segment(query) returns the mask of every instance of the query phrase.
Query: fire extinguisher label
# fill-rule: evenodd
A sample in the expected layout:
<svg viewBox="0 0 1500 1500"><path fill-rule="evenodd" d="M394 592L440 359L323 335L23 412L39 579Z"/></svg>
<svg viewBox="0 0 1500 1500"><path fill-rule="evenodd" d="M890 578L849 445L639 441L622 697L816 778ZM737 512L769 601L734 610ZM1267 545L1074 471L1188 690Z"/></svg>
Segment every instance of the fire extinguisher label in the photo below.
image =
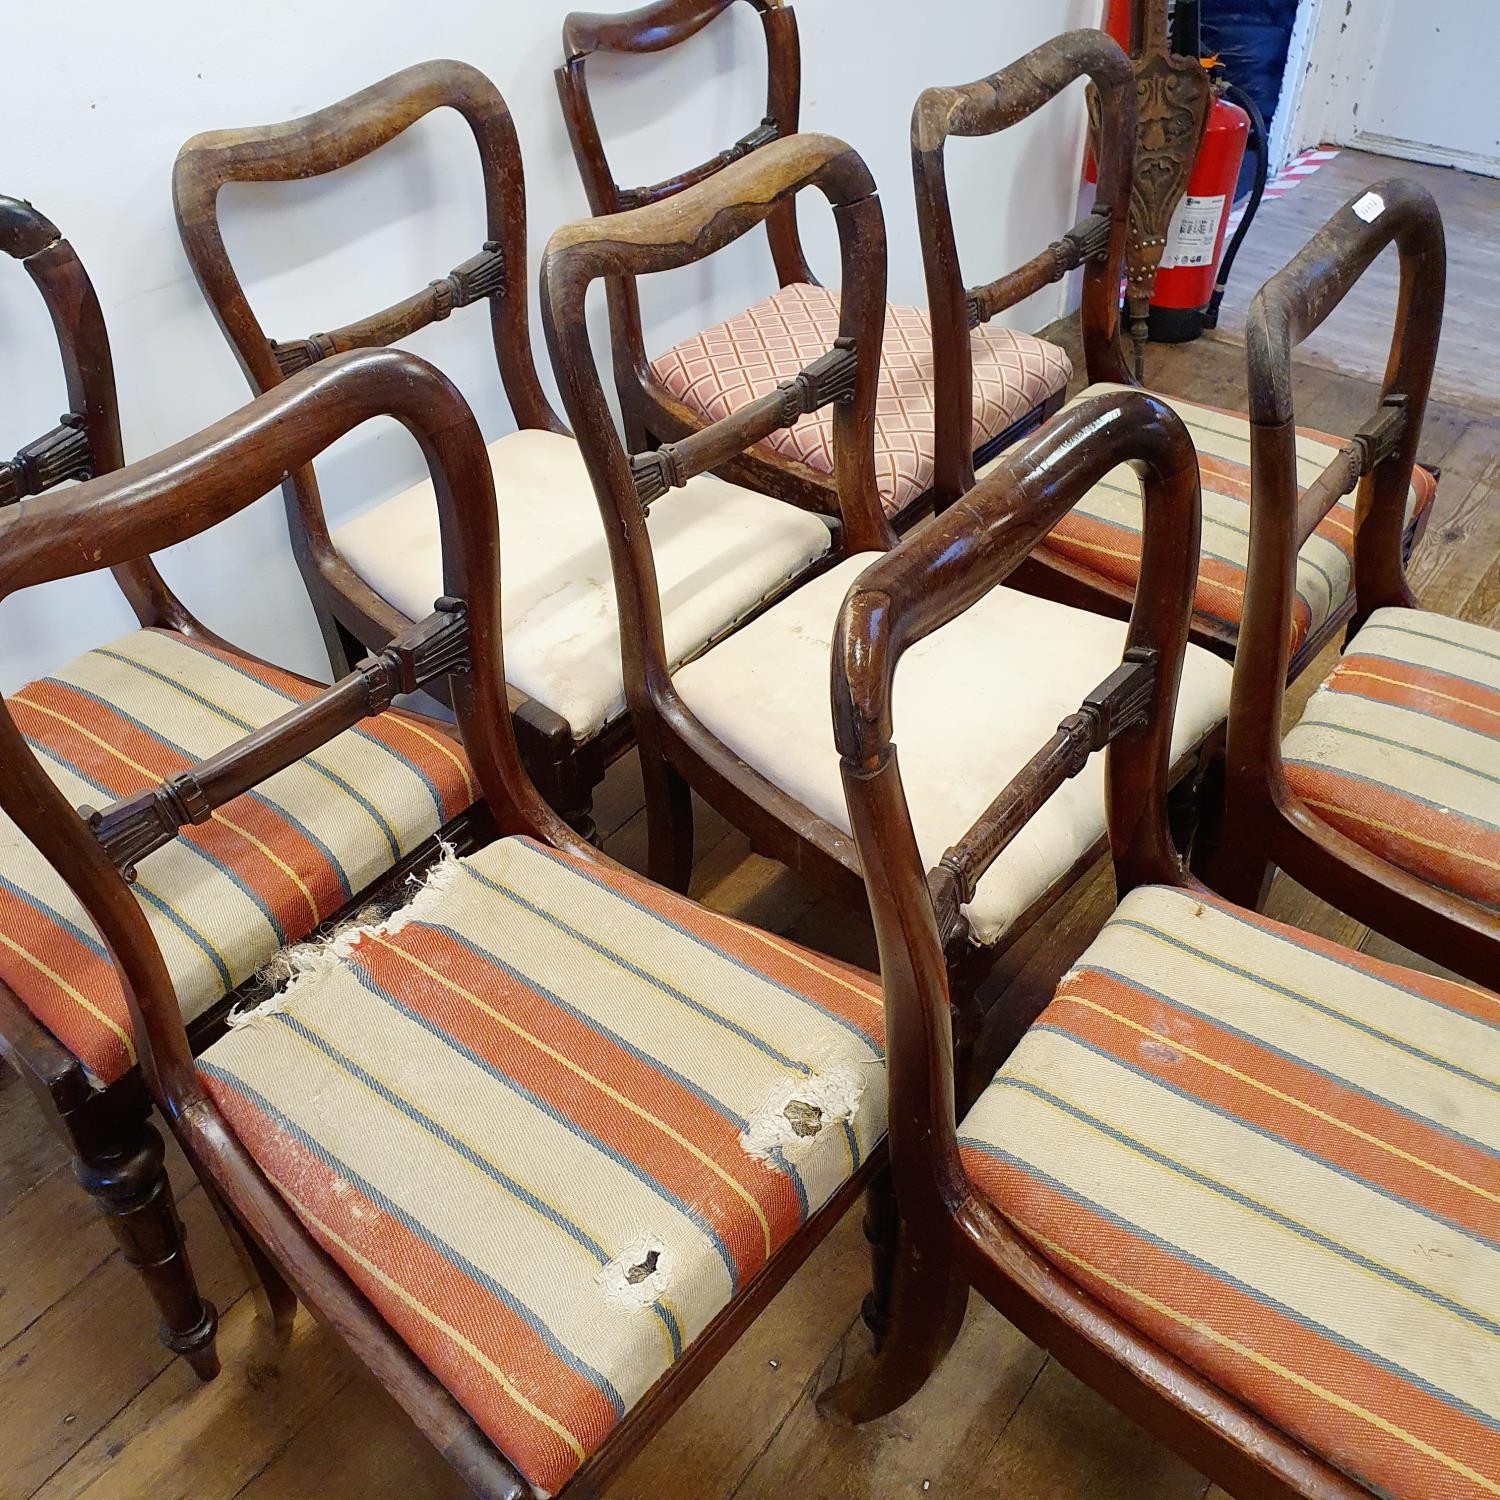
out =
<svg viewBox="0 0 1500 1500"><path fill-rule="evenodd" d="M1226 198L1223 194L1214 196L1185 195L1178 205L1166 241L1160 264L1162 268L1207 266L1211 265L1220 224L1224 213Z"/></svg>

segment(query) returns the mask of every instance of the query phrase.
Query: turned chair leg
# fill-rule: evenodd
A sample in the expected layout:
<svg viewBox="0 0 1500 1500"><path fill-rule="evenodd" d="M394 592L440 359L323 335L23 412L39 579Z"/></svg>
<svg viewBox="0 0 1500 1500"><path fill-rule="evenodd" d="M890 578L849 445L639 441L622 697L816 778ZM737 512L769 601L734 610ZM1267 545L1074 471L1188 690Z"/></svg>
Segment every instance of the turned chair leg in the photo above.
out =
<svg viewBox="0 0 1500 1500"><path fill-rule="evenodd" d="M875 1356L821 1395L817 1402L820 1415L839 1423L862 1424L893 1412L920 1391L957 1338L967 1309L967 1284L952 1277L946 1253L937 1244L924 1244L902 1225L887 1170L871 1184L865 1226L871 1245L873 1289L864 1302L863 1317L875 1340Z"/></svg>
<svg viewBox="0 0 1500 1500"><path fill-rule="evenodd" d="M217 1315L213 1305L200 1295L187 1255L185 1235L165 1170L163 1138L147 1118L145 1105L132 1114L124 1132L95 1154L75 1158L75 1173L82 1187L98 1202L126 1260L141 1275L161 1315L160 1339L168 1349L186 1359L200 1379L207 1381L219 1374L220 1364L216 1348Z"/></svg>
<svg viewBox="0 0 1500 1500"><path fill-rule="evenodd" d="M661 755L642 743L641 755L646 801L648 840L648 877L658 884L685 894L689 885L693 861L693 813L690 788L685 780Z"/></svg>
<svg viewBox="0 0 1500 1500"><path fill-rule="evenodd" d="M593 795L591 789L578 792L566 801L566 805L558 805L555 810L569 826L593 847L602 848L602 842L593 813Z"/></svg>
<svg viewBox="0 0 1500 1500"><path fill-rule="evenodd" d="M257 1316L275 1348L284 1346L291 1336L298 1303L296 1293L275 1264L250 1234L241 1227L218 1191L206 1177L200 1177L203 1189L225 1229L231 1244L246 1273L255 1303Z"/></svg>

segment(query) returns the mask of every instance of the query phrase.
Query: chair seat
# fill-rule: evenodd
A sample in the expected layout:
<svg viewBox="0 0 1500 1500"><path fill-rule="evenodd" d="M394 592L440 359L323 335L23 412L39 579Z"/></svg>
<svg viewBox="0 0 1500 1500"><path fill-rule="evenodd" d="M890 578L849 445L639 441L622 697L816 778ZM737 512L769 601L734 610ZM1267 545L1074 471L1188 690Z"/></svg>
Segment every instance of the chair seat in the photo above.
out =
<svg viewBox="0 0 1500 1500"><path fill-rule="evenodd" d="M895 680L895 729L914 829L924 862L930 870L1081 701L1121 662L1126 626L1119 622L1001 587L954 621L905 652ZM673 676L678 693L702 723L750 766L833 826L850 831L828 701L831 641L845 593L878 553L858 554L798 590ZM1103 758L1095 756L1038 811L981 880L966 914L978 942L993 943L1104 835ZM1230 666L1200 648L1189 647L1173 738L1173 756L1186 752L1225 717L1229 705Z"/></svg>
<svg viewBox="0 0 1500 1500"><path fill-rule="evenodd" d="M789 379L831 346L838 332L839 294L821 286L792 284L726 322L684 340L653 361L651 370L671 395L708 420L717 420ZM886 513L893 516L932 487L935 458L931 324L926 309L887 304L875 425L876 483ZM1052 343L1002 327L986 326L973 331L973 444L976 449L1065 389L1073 371L1066 353ZM832 413L827 407L770 436L766 443L777 453L825 473L832 473Z"/></svg>
<svg viewBox="0 0 1500 1500"><path fill-rule="evenodd" d="M502 606L506 675L512 685L563 716L581 742L626 710L613 574L593 485L577 443L569 436L537 430L510 433L490 444L502 538ZM667 653L674 663L690 656L829 550L830 528L816 515L705 474L654 502L648 521L662 603ZM380 596L412 619L424 618L442 591L441 554L432 484L424 481L335 529L332 540L351 566Z"/></svg>
<svg viewBox="0 0 1500 1500"><path fill-rule="evenodd" d="M432 727L401 713L389 713L343 733L302 761L276 774L138 863L135 890L160 949L186 1019L194 1019L261 968L277 951L329 918L476 800L477 790L459 746ZM73 804L102 808L117 798L145 790L271 721L319 690L302 679L167 631L151 629L129 635L6 697L8 710L49 774ZM135 1060L123 992L104 945L65 882L8 818L0 812L0 980L106 1085L127 1072Z"/></svg>
<svg viewBox="0 0 1500 1500"><path fill-rule="evenodd" d="M584 863L515 837L440 867L437 876L394 921L338 943L343 963L313 962L265 1012L253 1013L203 1054L199 1073L231 1126L292 1210L539 1493L555 1492L775 1252L853 1175L885 1132L883 1017L877 980L706 910L616 868Z"/></svg>
<svg viewBox="0 0 1500 1500"><path fill-rule="evenodd" d="M1140 1332L1374 1493L1414 1500L1466 1500L1500 1491L1500 995L1382 963L1192 891L1147 886L1129 894L958 1129L961 1160L975 1187L1059 1270Z"/></svg>
<svg viewBox="0 0 1500 1500"><path fill-rule="evenodd" d="M1290 788L1331 826L1386 860L1429 883L1500 911L1500 632L1420 610L1387 608L1374 612L1346 648L1333 673L1314 695L1282 746L1285 769Z"/></svg>
<svg viewBox="0 0 1500 1500"><path fill-rule="evenodd" d="M1198 450L1202 485L1202 550L1194 608L1200 620L1237 636L1242 617L1249 539L1249 421L1242 415L1154 393L1183 419ZM1038 549L1132 588L1139 576L1141 513L1139 482L1127 466L1120 466L1088 492ZM1334 506L1305 543L1298 556L1291 640L1293 654L1344 604L1353 586L1353 497L1347 497ZM1296 445L1299 488L1308 485L1330 462L1345 440L1298 427ZM1436 481L1427 470L1414 467L1406 514L1408 525L1427 508L1436 492ZM1121 387L1103 384L1086 388L1070 405Z"/></svg>

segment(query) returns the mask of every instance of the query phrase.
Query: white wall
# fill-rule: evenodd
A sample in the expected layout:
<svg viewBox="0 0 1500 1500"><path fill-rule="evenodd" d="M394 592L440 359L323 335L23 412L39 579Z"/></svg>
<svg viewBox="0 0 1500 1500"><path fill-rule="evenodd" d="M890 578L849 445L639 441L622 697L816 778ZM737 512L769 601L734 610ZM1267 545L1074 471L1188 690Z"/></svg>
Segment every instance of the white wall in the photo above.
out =
<svg viewBox="0 0 1500 1500"><path fill-rule="evenodd" d="M0 192L30 199L68 235L94 278L112 334L127 458L139 459L243 404L248 389L187 268L171 214L169 173L177 148L196 131L288 119L325 105L409 63L447 54L475 63L497 83L516 117L527 174L534 343L548 393L555 394L535 307L535 269L550 229L587 211L551 79L567 0L450 0L417 9L406 0L264 0L250 7L199 0L74 0L61 37L54 7L9 5L5 19L7 83L0 109ZM478 249L483 225L472 144L460 119L445 111L424 121L374 158L330 177L289 186L230 188L224 198L225 234L265 328L283 340L344 323L423 286ZM908 131L910 107L923 86L965 81L997 69L1057 31L1097 22L1099 0L900 0L801 0L804 127L842 135L865 155L884 194L893 300L924 301L911 201ZM673 55L591 63L593 89L622 180L654 180L720 149L761 118L765 83L758 23L748 6L737 6ZM950 171L968 277L983 282L1033 253L1074 221L1083 118L1080 86L998 142L955 142ZM326 677L326 660L288 547L279 494L161 559L164 573L193 609L224 635L293 668ZM52 585L0 603L0 692L132 628L134 622L108 575ZM0 265L0 446L6 454L55 423L65 398L49 325L28 278ZM648 344L660 348L774 289L763 235L716 257L710 270L676 272L645 288ZM384 422L352 435L318 465L325 503L334 524L408 485L423 469L414 443ZM488 437L511 429L482 312L470 308L410 341L465 390ZM831 224L817 197L803 199L804 238L816 270L836 273ZM1056 287L1013 312L1015 326L1038 328L1062 310ZM602 308L588 310L602 348Z"/></svg>

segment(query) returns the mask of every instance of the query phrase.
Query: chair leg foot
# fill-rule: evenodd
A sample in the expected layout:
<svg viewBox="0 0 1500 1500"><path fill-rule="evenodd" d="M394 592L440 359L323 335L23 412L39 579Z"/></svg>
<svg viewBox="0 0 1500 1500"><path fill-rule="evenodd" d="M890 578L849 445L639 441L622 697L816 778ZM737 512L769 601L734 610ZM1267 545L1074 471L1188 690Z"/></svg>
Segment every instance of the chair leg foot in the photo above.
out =
<svg viewBox="0 0 1500 1500"><path fill-rule="evenodd" d="M212 1304L200 1294L187 1255L184 1232L164 1166L164 1150L161 1135L143 1116L125 1138L113 1143L119 1148L74 1161L78 1181L99 1204L127 1262L141 1275L161 1315L160 1338L166 1348L183 1357L202 1380L212 1380L221 1370L216 1348L217 1314Z"/></svg>
<svg viewBox="0 0 1500 1500"><path fill-rule="evenodd" d="M889 1414L918 1393L956 1340L967 1308L967 1285L951 1276L946 1255L938 1245L924 1245L902 1226L887 1172L872 1184L865 1224L871 1244L873 1288L863 1301L862 1316L874 1339L874 1356L817 1398L818 1413L837 1424L859 1425Z"/></svg>
<svg viewBox="0 0 1500 1500"><path fill-rule="evenodd" d="M579 798L568 805L556 808L560 817L582 838L593 847L602 848L602 842L592 810L593 804L592 791L581 794Z"/></svg>

